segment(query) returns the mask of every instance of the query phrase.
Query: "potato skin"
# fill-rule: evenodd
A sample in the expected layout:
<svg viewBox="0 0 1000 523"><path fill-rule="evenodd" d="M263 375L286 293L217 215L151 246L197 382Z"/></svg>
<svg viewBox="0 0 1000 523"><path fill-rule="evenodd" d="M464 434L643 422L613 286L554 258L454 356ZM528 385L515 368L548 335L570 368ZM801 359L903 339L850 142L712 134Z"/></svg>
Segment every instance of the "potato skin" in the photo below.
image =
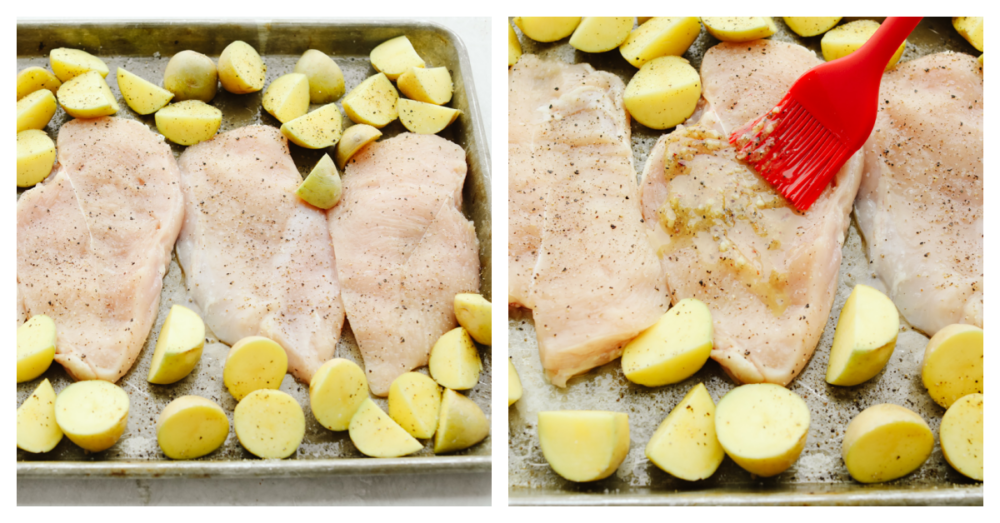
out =
<svg viewBox="0 0 1000 523"><path fill-rule="evenodd" d="M368 384L363 371L357 364L343 358L335 358L323 364L313 376L309 388L311 409L315 418L323 427L333 431L343 431L348 429L352 418L368 395Z"/></svg>
<svg viewBox="0 0 1000 523"><path fill-rule="evenodd" d="M934 437L926 422L916 413L898 405L881 404L867 408L850 422L843 440L842 453L848 471L855 480L865 484L889 481L907 475L921 466L931 454L934 446Z"/></svg>
<svg viewBox="0 0 1000 523"><path fill-rule="evenodd" d="M628 414L600 411L549 411L538 413L538 432L542 453L553 470L565 479L576 482L589 482L607 478L615 472L627 456L630 446Z"/></svg>
<svg viewBox="0 0 1000 523"><path fill-rule="evenodd" d="M199 100L206 103L211 101L217 93L218 75L215 63L206 55L189 50L185 50L174 55L167 64L163 81L164 88L174 94L173 101L178 102L188 100Z"/></svg>
<svg viewBox="0 0 1000 523"><path fill-rule="evenodd" d="M77 382L63 389L56 398L55 407L56 422L65 435L77 445L91 452L100 452L113 446L120 438L124 432L128 422L130 401L127 393L119 387L108 382L94 380Z"/></svg>
<svg viewBox="0 0 1000 523"><path fill-rule="evenodd" d="M30 453L43 453L51 451L63 439L63 433L56 422L55 415L55 406L56 395L48 379L44 379L30 396L17 410L17 447Z"/></svg>
<svg viewBox="0 0 1000 523"><path fill-rule="evenodd" d="M925 349L922 365L922 381L932 399L943 407L948 408L961 397L975 393L982 393L984 387L983 330L975 326L962 324L952 324L937 332L931 339Z"/></svg>
<svg viewBox="0 0 1000 523"><path fill-rule="evenodd" d="M310 92L310 103L315 104L331 104L344 95L345 91L345 84L342 71L333 59L320 51L311 48L305 52L296 64L293 72L303 74L308 77Z"/></svg>
<svg viewBox="0 0 1000 523"><path fill-rule="evenodd" d="M234 41L226 47L220 56L217 70L219 79L223 88L234 94L246 94L263 90L266 77L266 66L260 56L254 48L245 42L241 41Z"/></svg>
<svg viewBox="0 0 1000 523"><path fill-rule="evenodd" d="M947 411L941 421L940 434L940 441L943 454L948 463L960 473L974 480L983 481L984 456L983 452L984 432L984 399L983 394L978 393L965 396L954 403Z"/></svg>
<svg viewBox="0 0 1000 523"><path fill-rule="evenodd" d="M28 130L17 133L17 187L31 187L41 182L51 174L56 155L55 144L43 130ZM18 382L31 380L45 372L52 360L51 356L43 357L40 361L37 356L27 360L18 362Z"/></svg>

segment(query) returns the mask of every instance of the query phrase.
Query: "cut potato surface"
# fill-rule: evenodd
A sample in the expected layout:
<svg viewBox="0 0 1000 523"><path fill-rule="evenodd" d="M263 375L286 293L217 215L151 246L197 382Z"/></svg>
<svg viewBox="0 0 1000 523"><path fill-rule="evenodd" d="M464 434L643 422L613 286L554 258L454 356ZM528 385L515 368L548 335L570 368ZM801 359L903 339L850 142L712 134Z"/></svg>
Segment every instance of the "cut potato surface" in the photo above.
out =
<svg viewBox="0 0 1000 523"><path fill-rule="evenodd" d="M508 406L512 405L522 397L523 391L521 382L512 361L508 360Z"/></svg>
<svg viewBox="0 0 1000 523"><path fill-rule="evenodd" d="M849 473L856 480L862 483L872 483L888 481L904 476L920 467L930 455L934 445L934 437L926 422L917 414L905 408L890 404L880 404L865 409L851 421L844 436L842 454Z"/></svg>
<svg viewBox="0 0 1000 523"><path fill-rule="evenodd" d="M777 27L771 17L702 17L701 20L708 32L719 40L727 42L745 42L769 37L777 31Z"/></svg>
<svg viewBox="0 0 1000 523"><path fill-rule="evenodd" d="M398 118L397 103L399 99L398 92L384 73L380 73L365 80L349 92L345 97L342 104L346 114L353 122L366 124L378 128L382 128Z"/></svg>
<svg viewBox="0 0 1000 523"><path fill-rule="evenodd" d="M470 447L482 441L489 433L489 422L480 408L470 399L450 389L446 389L441 402L440 417L440 422L435 435L434 452L438 454L462 450Z"/></svg>
<svg viewBox="0 0 1000 523"><path fill-rule="evenodd" d="M668 415L656 430L645 448L645 455L660 469L676 477L689 481L695 481L708 478L715 472L723 460L726 453L716 438L715 421L715 405L704 384L699 383L689 391L681 401Z"/></svg>
<svg viewBox="0 0 1000 523"><path fill-rule="evenodd" d="M382 134L380 130L369 125L359 124L350 127L346 129L337 145L336 154L336 163L339 169L343 169L351 158L364 147L380 138Z"/></svg>
<svg viewBox="0 0 1000 523"><path fill-rule="evenodd" d="M45 132L40 130L28 130L17 133L17 187L31 187L44 180L51 173L56 156L55 145Z"/></svg>
<svg viewBox="0 0 1000 523"><path fill-rule="evenodd" d="M316 165L301 185L296 189L296 195L309 204L322 209L329 209L337 205L341 199L342 189L342 184L340 176L331 158L326 153Z"/></svg>
<svg viewBox="0 0 1000 523"><path fill-rule="evenodd" d="M220 56L218 66L218 77L224 89L235 94L243 94L260 91L264 86L266 75L266 66L260 56L254 48L245 42L241 41L234 41L225 48Z"/></svg>
<svg viewBox="0 0 1000 523"><path fill-rule="evenodd" d="M736 463L749 472L765 477L774 476L788 469L798 458L805 445L810 423L809 409L800 396L778 385L770 384L750 384L740 386L732 390L722 398L716 408L716 431L719 442L726 452Z"/></svg>
<svg viewBox="0 0 1000 523"><path fill-rule="evenodd" d="M517 37L516 33L513 28L513 27L508 24L508 67L513 66L519 59L522 54L522 49Z"/></svg>
<svg viewBox="0 0 1000 523"><path fill-rule="evenodd" d="M539 42L553 42L571 35L581 21L581 17L515 17L514 22L526 37Z"/></svg>
<svg viewBox="0 0 1000 523"><path fill-rule="evenodd" d="M413 437L423 439L432 437L437 429L439 415L441 407L441 390L434 380L423 374L413 372L409 372L401 375L394 380L390 387L388 397L388 415Z"/></svg>
<svg viewBox="0 0 1000 523"><path fill-rule="evenodd" d="M402 74L411 68L425 68L425 62L416 52L407 37L403 35L384 42L374 48L370 54L370 60L373 68L377 71L385 74L388 79L395 81Z"/></svg>
<svg viewBox="0 0 1000 523"><path fill-rule="evenodd" d="M435 134L441 131L457 119L462 112L455 109L407 99L398 99L398 111L400 120L406 129L414 133L421 134Z"/></svg>
<svg viewBox="0 0 1000 523"><path fill-rule="evenodd" d="M984 456L983 452L984 430L983 421L984 417L983 394L971 394L961 398L949 407L941 421L940 436L941 447L945 458L951 466L964 475L975 480L983 481Z"/></svg>
<svg viewBox="0 0 1000 523"><path fill-rule="evenodd" d="M262 104L265 110L281 122L285 123L304 115L309 111L310 95L308 77L303 74L291 73L279 77L270 84L264 94Z"/></svg>
<svg viewBox="0 0 1000 523"><path fill-rule="evenodd" d="M454 310L458 322L470 335L477 342L486 345L491 345L492 337L492 304L480 294L460 293L454 297Z"/></svg>
<svg viewBox="0 0 1000 523"><path fill-rule="evenodd" d="M984 17L953 17L953 25L960 35L962 36L980 52L984 50L983 46L984 36Z"/></svg>
<svg viewBox="0 0 1000 523"><path fill-rule="evenodd" d="M261 389L268 389L277 390L280 386L282 380L287 371L287 356L283 348L275 342L267 338L258 336L252 336L242 339L232 346L229 352L225 363L223 377L224 383L230 393L237 401L241 400L252 392Z"/></svg>
<svg viewBox="0 0 1000 523"><path fill-rule="evenodd" d="M48 379L45 379L23 403L17 410L17 447L28 452L37 453L49 452L61 441L63 434L56 421L55 410L56 395Z"/></svg>
<svg viewBox="0 0 1000 523"><path fill-rule="evenodd" d="M693 114L701 95L702 88L699 74L685 59L675 56L664 56L650 61L643 65L626 86L624 97L625 106L631 116L640 123L652 129L667 129L682 123Z"/></svg>
<svg viewBox="0 0 1000 523"><path fill-rule="evenodd" d="M239 402L234 412L234 426L236 434L242 446L254 455L264 459L284 459L295 453L305 435L305 416L301 407L292 396L277 390L262 389L251 392Z"/></svg>
<svg viewBox="0 0 1000 523"><path fill-rule="evenodd" d="M185 50L174 55L169 61L165 70L163 82L164 89L174 94L174 101L198 100L207 103L214 99L217 92L218 78L218 71L214 62L206 55L189 50Z"/></svg>
<svg viewBox="0 0 1000 523"><path fill-rule="evenodd" d="M812 37L827 32L839 23L842 17L782 17L788 27L798 35L804 37Z"/></svg>
<svg viewBox="0 0 1000 523"><path fill-rule="evenodd" d="M569 41L571 46L583 52L594 53L606 52L615 49L627 39L635 23L635 17L584 17L574 31Z"/></svg>
<svg viewBox="0 0 1000 523"><path fill-rule="evenodd" d="M188 308L175 304L171 308L158 336L147 379L152 384L169 384L177 382L190 374L200 359L205 341L205 326L200 316Z"/></svg>
<svg viewBox="0 0 1000 523"><path fill-rule="evenodd" d="M932 399L940 405L947 408L960 398L969 394L982 393L984 377L983 330L972 325L954 324L941 329L933 336L925 349L922 366L922 381Z"/></svg>
<svg viewBox="0 0 1000 523"><path fill-rule="evenodd" d="M599 411L547 411L538 413L538 431L542 453L554 471L567 480L578 482L587 482L603 479L614 473L626 457L630 446L628 416L622 413Z"/></svg>
<svg viewBox="0 0 1000 523"><path fill-rule="evenodd" d="M349 436L359 451L368 456L380 458L389 457L399 457L414 453L423 448L420 442L414 438L384 412L369 398L365 399L351 420L349 427Z"/></svg>
<svg viewBox="0 0 1000 523"><path fill-rule="evenodd" d="M335 358L323 364L311 380L309 389L311 409L318 422L327 429L335 431L347 430L352 418L360 406L368 397L368 385L363 371L356 363L340 358Z"/></svg>
<svg viewBox="0 0 1000 523"><path fill-rule="evenodd" d="M821 41L821 46L824 59L830 61L849 55L864 45L867 41L880 27L880 23L870 20L856 20L835 28L825 33ZM886 70L894 67L901 57L906 45L905 40L886 66Z"/></svg>
<svg viewBox="0 0 1000 523"><path fill-rule="evenodd" d="M199 100L189 100L168 105L155 113L155 120L158 131L171 141L180 145L188 146L208 140L215 136L221 124L222 118L222 111Z"/></svg>
<svg viewBox="0 0 1000 523"><path fill-rule="evenodd" d="M36 378L45 372L52 363L56 348L57 336L55 323L51 318L45 315L36 315L17 328L17 383L28 381Z"/></svg>
<svg viewBox="0 0 1000 523"><path fill-rule="evenodd" d="M281 125L281 133L297 145L310 149L321 149L335 146L340 139L342 134L343 117L339 109L335 104L331 103L312 112L301 116Z"/></svg>
<svg viewBox="0 0 1000 523"><path fill-rule="evenodd" d="M28 95L17 102L17 132L19 133L25 130L40 130L45 128L55 113L57 108L57 104L55 96L48 90L42 89Z"/></svg>
<svg viewBox="0 0 1000 523"><path fill-rule="evenodd" d="M63 433L77 445L91 452L98 452L108 449L120 439L127 425L130 402L128 395L123 389L111 383L98 380L73 383L60 392L55 401L56 421Z"/></svg>
<svg viewBox="0 0 1000 523"><path fill-rule="evenodd" d="M47 89L54 95L62 83L56 76L43 68L35 66L27 68L19 72L17 76L17 99L18 101L30 94L42 89Z"/></svg>
<svg viewBox="0 0 1000 523"><path fill-rule="evenodd" d="M75 49L63 48L55 48L50 53L50 64L56 77L64 83L76 77L91 71L98 73L102 78L106 78L110 71L105 63L100 59L84 51Z"/></svg>
<svg viewBox="0 0 1000 523"><path fill-rule="evenodd" d="M638 384L653 387L680 382L697 372L709 358L713 345L713 325L710 311L705 304L695 299L683 299L663 315L657 323L640 334L625 346L621 362L623 371L627 379Z"/></svg>
<svg viewBox="0 0 1000 523"><path fill-rule="evenodd" d="M467 331L463 327L458 327L442 335L432 348L429 358L429 371L434 380L444 387L457 390L465 390L473 388L478 382L482 364L477 350Z"/></svg>
<svg viewBox="0 0 1000 523"><path fill-rule="evenodd" d="M166 106L174 96L174 93L160 87L120 67L117 70L117 80L119 88L128 106L137 113L143 115L151 114Z"/></svg>
<svg viewBox="0 0 1000 523"><path fill-rule="evenodd" d="M893 353L899 330L899 314L894 304L886 295L871 287L859 284L853 289L840 314L835 333L825 380L832 385L851 386L865 382L881 372Z"/></svg>
<svg viewBox="0 0 1000 523"><path fill-rule="evenodd" d="M453 91L453 84L451 76L446 66L428 69L414 67L405 72L398 78L397 83L399 90L404 96L417 101L438 105L446 104L452 99Z"/></svg>
<svg viewBox="0 0 1000 523"><path fill-rule="evenodd" d="M111 115L115 114L119 109L117 102L105 79L97 71L90 71L74 77L62 84L57 93L58 102L68 114L76 118L92 118Z"/></svg>
<svg viewBox="0 0 1000 523"><path fill-rule="evenodd" d="M161 449L167 457L177 460L195 459L207 455L219 448L225 441L229 433L229 422L224 410L214 402L202 397L189 395L180 397L172 401L161 413L157 422L157 440Z"/></svg>
<svg viewBox="0 0 1000 523"><path fill-rule="evenodd" d="M293 72L306 75L309 83L310 100L311 104L331 104L345 94L345 84L342 71L333 59L321 51L310 49L305 52L296 64Z"/></svg>
<svg viewBox="0 0 1000 523"><path fill-rule="evenodd" d="M701 24L697 17L655 17L631 32L620 48L621 55L635 67L640 67L650 60L664 56L679 56L685 53L701 32Z"/></svg>

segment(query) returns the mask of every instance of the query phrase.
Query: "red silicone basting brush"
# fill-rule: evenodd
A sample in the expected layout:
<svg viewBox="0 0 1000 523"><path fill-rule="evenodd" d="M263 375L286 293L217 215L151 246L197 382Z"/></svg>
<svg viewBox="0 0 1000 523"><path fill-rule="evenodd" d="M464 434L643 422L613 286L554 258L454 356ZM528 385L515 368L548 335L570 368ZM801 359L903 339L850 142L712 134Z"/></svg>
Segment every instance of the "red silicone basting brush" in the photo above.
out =
<svg viewBox="0 0 1000 523"><path fill-rule="evenodd" d="M733 132L728 140L738 148L738 157L749 163L800 211L805 211L812 205L842 166L866 141L873 129L877 114L879 88L882 74L894 53L920 21L921 17L889 17L863 46L848 56L814 67L799 78L775 108Z"/></svg>

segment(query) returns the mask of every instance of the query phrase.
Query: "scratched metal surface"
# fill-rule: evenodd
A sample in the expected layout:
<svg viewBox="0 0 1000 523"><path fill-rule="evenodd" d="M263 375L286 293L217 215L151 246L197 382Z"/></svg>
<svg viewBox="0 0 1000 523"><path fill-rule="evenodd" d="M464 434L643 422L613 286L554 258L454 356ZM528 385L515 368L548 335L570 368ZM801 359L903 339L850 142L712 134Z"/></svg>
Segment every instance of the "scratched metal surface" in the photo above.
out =
<svg viewBox="0 0 1000 523"><path fill-rule="evenodd" d="M866 407L881 403L896 403L916 411L927 421L936 437L944 410L930 399L922 385L919 368L928 338L901 320L901 330L892 360L878 377L856 387L833 387L825 383L825 372L837 318L853 286L862 283L883 288L870 272L858 226L852 222L845 242L836 299L821 340L807 368L788 387L804 398L810 408L811 426L805 450L792 468L773 478L756 478L727 457L713 477L693 484L673 477L654 466L644 455L644 447L660 423L692 386L703 382L716 402L735 385L713 359L696 374L679 384L651 389L627 381L617 360L571 380L567 389L558 389L544 380L530 311L512 310L509 320L509 352L524 387L522 399L509 409L509 443L508 456L510 504L524 505L662 505L847 504L983 504L983 486L954 471L944 460L939 443L921 469L901 479L878 485L862 485L851 480L841 458L841 443L848 422ZM619 411L629 414L631 446L627 457L615 474L605 480L581 485L564 480L552 471L540 451L536 428L538 411L575 409ZM626 62L617 50L599 54L580 53L563 40L547 44L530 41L515 27L524 52L571 63L587 62L599 70L615 73L627 83L637 69ZM979 56L977 51L954 31L948 18L925 19L910 37L902 61L936 52L951 50ZM664 132L649 129L632 120L632 142L636 172L641 173L651 147ZM820 37L802 38L790 31L779 16L774 18L780 30L771 39L795 42L820 54ZM704 52L719 42L704 30L684 56L699 70Z"/></svg>
<svg viewBox="0 0 1000 523"><path fill-rule="evenodd" d="M74 22L60 20L19 23L17 37L17 70L36 65L49 69L48 54L53 47L81 48L103 59L112 72L106 78L122 109L114 116L138 120L156 132L153 116L140 116L128 109L118 89L114 71L120 66L159 85L169 58L180 50L193 49L216 59L229 42L242 39L258 50L267 66L267 83L292 70L302 51L315 48L332 56L343 71L348 91L373 73L368 56L371 49L388 39L405 33L429 66L447 66L453 75L455 92L451 105L464 114L441 135L465 148L469 170L464 189L464 214L474 221L480 242L481 290L489 299L491 292L490 156L464 44L451 30L429 22L254 21ZM188 378L169 386L150 385L146 379L155 341L171 306L176 302L196 309L185 288L183 274L175 256L166 274L157 321L138 359L119 384L129 393L131 405L127 431L114 447L99 453L87 453L65 438L52 452L36 455L17 449L18 477L89 476L99 477L230 476L250 477L483 471L491 468L491 438L467 450L435 457L430 442L412 456L395 459L370 459L359 453L345 432L332 432L319 425L309 410L308 387L286 375L280 389L294 396L306 413L306 436L296 453L287 460L260 460L241 448L233 430L221 448L202 459L184 462L168 461L156 443L155 424L160 411L176 397L192 394L209 398L223 407L231 421L236 402L225 389L221 377L228 346L219 342L210 331L201 360ZM219 133L251 124L281 125L261 107L262 92L236 96L220 88L212 104L223 111L224 118ZM491 348L479 346L485 369L477 386L467 394L491 417ZM59 364L54 364L43 376L17 386L18 406L47 377L57 392L73 382ZM336 356L363 363L348 321L336 350ZM292 157L304 177L326 150L313 151L291 145ZM70 119L60 107L45 131L55 140L60 125ZM406 131L398 120L383 129L384 139ZM185 148L172 143L175 157ZM383 409L388 408L384 398L374 398ZM345 116L344 126L352 125Z"/></svg>

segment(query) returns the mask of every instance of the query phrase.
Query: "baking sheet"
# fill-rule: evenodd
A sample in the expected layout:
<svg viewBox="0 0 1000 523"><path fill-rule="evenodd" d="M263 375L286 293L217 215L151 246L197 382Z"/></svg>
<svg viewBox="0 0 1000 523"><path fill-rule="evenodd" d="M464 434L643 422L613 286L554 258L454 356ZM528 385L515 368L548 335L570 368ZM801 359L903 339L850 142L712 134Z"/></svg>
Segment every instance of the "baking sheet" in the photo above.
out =
<svg viewBox="0 0 1000 523"><path fill-rule="evenodd" d="M514 505L615 504L983 504L983 484L964 477L946 464L937 441L932 455L916 472L897 480L876 485L862 485L851 480L841 458L841 444L847 424L867 406L892 402L916 411L928 422L936 438L944 410L930 399L921 383L920 364L928 338L903 321L894 354L882 374L857 387L835 387L825 383L825 373L837 318L854 285L864 283L885 290L869 270L862 239L853 219L844 246L835 302L821 340L808 366L788 387L805 399L811 414L811 425L805 450L789 470L773 478L758 478L740 468L728 456L711 479L692 483L677 479L656 467L644 455L644 447L667 414L695 384L704 383L716 404L735 384L712 359L697 374L679 384L656 388L641 387L624 378L619 359L570 380L568 389L558 389L544 381L530 310L512 310L509 319L509 352L524 387L523 397L509 409L509 499ZM538 411L575 409L626 412L629 416L631 446L628 456L614 475L602 481L580 484L566 481L551 470L540 451L536 428ZM597 69L614 73L627 82L637 70L616 51L592 55L575 50L564 40L544 45L524 37L515 26L523 52L572 63L588 62ZM952 28L950 18L927 18L910 36L902 61L946 50L980 54ZM666 132L646 128L632 120L632 141L637 177L654 143ZM770 39L799 43L821 56L820 37L802 38L790 31L779 17L773 17L780 30ZM704 30L684 56L699 70L704 52L719 42Z"/></svg>
<svg viewBox="0 0 1000 523"><path fill-rule="evenodd" d="M368 58L370 50L383 41L405 34L429 66L447 66L453 76L455 91L451 105L464 114L440 135L464 147L469 168L464 189L464 214L474 221L480 244L481 292L491 298L490 157L465 45L450 30L430 22L250 21L216 22L179 20L160 22L97 22L41 21L17 24L17 70L36 65L49 69L48 52L55 47L81 48L101 58L109 67L108 82L121 108L115 117L139 120L156 132L153 115L139 116L130 110L118 90L115 72L118 66L159 84L171 55L188 48L208 55L216 61L224 47L234 40L243 40L258 50L267 66L266 84L291 70L306 49L317 49L333 57L344 74L347 92L374 72ZM306 435L296 453L287 460L260 460L241 447L233 430L220 449L198 460L177 462L166 459L156 443L156 420L163 408L175 398L192 393L216 401L231 419L237 402L226 391L221 378L228 347L218 341L210 331L201 360L188 378L169 386L150 385L146 380L156 338L171 306L176 303L196 309L186 290L182 271L175 256L165 277L157 321L136 363L119 383L130 396L131 406L127 429L118 444L101 453L87 453L64 437L52 452L36 455L17 449L18 477L53 476L118 476L141 477L186 476L289 476L484 471L490 469L492 438L458 453L435 456L430 443L414 455L395 459L369 459L357 451L346 432L332 432L319 425L309 410L308 387L286 375L279 389L295 397L306 413ZM280 127L280 123L261 108L262 92L236 96L221 89L211 104L224 111L220 133L255 123ZM491 417L491 352L488 346L479 346L484 368L480 383L467 394ZM43 376L17 386L17 404L21 404L44 378L48 378L57 392L73 382L59 364L54 364ZM308 150L291 145L292 156L303 178L327 150ZM347 321L335 355L362 364L361 356ZM45 131L55 140L60 126L70 118L60 107ZM398 120L382 130L384 139L406 131ZM185 148L170 144L177 157ZM385 410L386 399L372 397ZM352 124L345 116L344 127Z"/></svg>

